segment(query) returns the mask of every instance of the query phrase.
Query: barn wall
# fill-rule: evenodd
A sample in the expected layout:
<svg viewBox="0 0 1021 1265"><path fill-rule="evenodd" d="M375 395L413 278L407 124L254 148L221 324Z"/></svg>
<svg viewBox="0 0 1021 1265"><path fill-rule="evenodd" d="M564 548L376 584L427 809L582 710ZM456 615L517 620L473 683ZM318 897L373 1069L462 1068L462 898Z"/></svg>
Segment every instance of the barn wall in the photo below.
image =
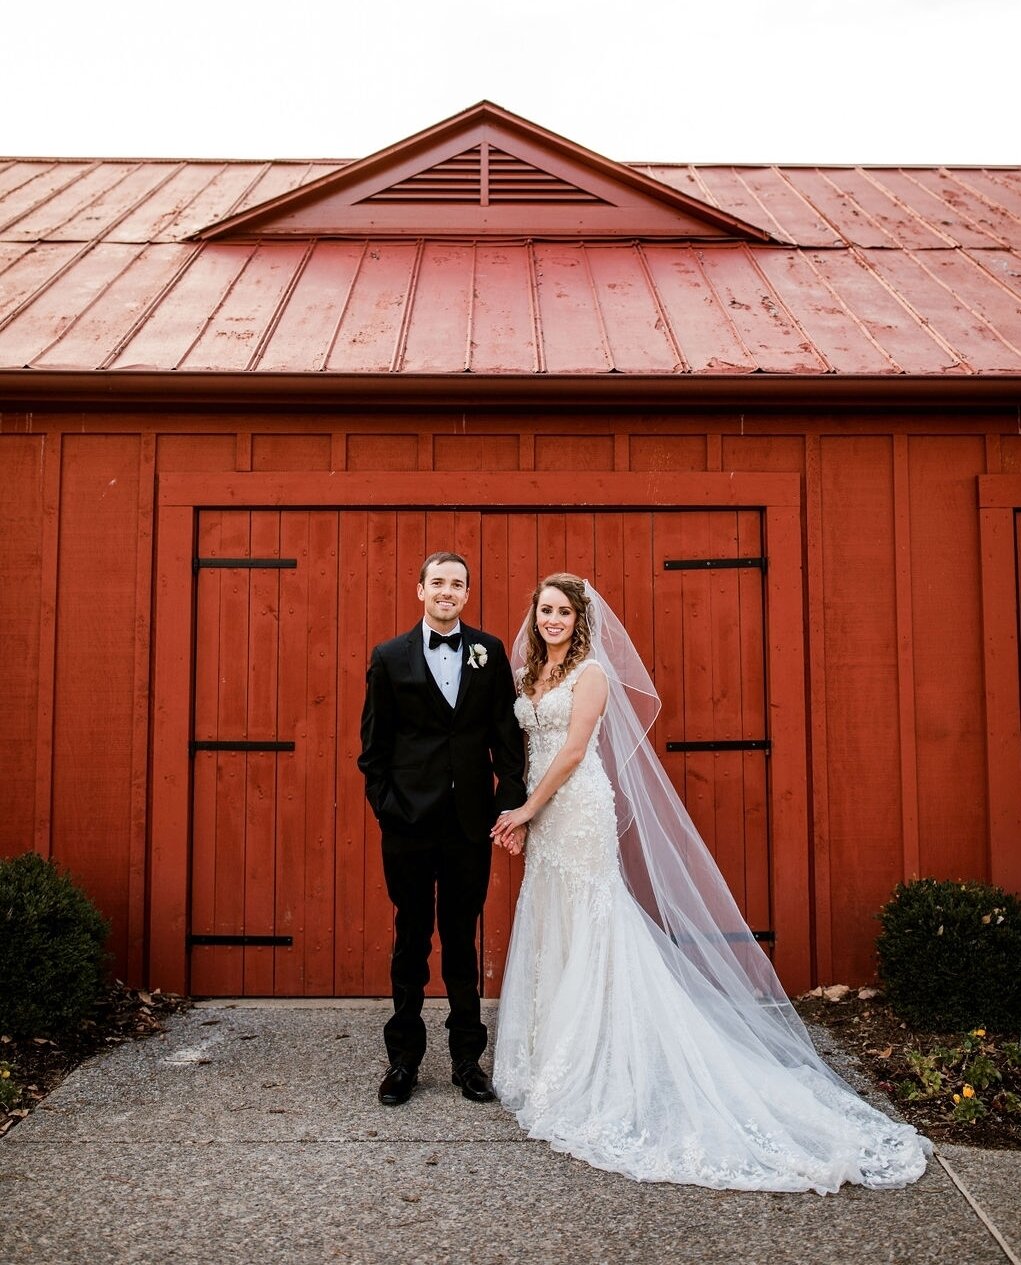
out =
<svg viewBox="0 0 1021 1265"><path fill-rule="evenodd" d="M0 415L0 647L5 675L0 697L0 850L10 854L37 845L80 875L113 923L117 970L143 980L153 493L161 471L435 471L438 503L474 471L537 470L561 473L573 486L589 472L730 470L802 474L816 969L821 979L869 979L875 913L898 879L916 874L987 878L986 764L976 474L1021 471L1021 438L1007 415L686 411L624 414L542 411L255 414L251 410L134 414L97 410L70 415L44 409Z"/></svg>

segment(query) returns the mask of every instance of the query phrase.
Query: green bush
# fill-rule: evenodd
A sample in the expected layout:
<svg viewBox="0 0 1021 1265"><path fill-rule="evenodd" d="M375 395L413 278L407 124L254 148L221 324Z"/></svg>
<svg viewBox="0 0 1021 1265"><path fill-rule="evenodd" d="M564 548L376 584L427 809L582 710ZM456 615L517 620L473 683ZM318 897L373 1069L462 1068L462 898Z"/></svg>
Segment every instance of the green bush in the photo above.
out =
<svg viewBox="0 0 1021 1265"><path fill-rule="evenodd" d="M923 879L898 885L892 898L879 914L882 930L876 945L880 973L888 998L896 1010L914 1027L933 1031L967 1029L980 1024L997 1031L1014 1031L1021 1027L1021 901L998 888L974 882L954 882Z"/></svg>
<svg viewBox="0 0 1021 1265"><path fill-rule="evenodd" d="M32 851L0 862L0 1032L16 1037L59 1036L72 1028L93 1009L104 987L108 925L83 892L58 868Z"/></svg>

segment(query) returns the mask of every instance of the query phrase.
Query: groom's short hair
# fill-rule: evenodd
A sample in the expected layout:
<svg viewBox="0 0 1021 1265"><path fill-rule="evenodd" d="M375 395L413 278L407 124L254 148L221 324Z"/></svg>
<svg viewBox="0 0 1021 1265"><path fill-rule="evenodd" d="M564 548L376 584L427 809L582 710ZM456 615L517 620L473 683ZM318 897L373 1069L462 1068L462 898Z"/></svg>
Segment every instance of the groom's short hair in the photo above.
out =
<svg viewBox="0 0 1021 1265"><path fill-rule="evenodd" d="M466 575L466 588L470 588L470 570L466 561L462 556L456 553L447 551L439 551L431 554L425 559L420 570L419 583L424 585L429 565L451 562L459 564L464 567Z"/></svg>

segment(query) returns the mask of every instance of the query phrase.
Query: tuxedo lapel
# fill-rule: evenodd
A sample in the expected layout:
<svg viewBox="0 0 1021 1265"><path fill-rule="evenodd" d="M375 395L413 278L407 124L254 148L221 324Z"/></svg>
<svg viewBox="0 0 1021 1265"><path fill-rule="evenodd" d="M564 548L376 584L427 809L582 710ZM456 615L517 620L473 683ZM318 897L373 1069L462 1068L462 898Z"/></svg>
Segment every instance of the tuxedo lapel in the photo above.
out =
<svg viewBox="0 0 1021 1265"><path fill-rule="evenodd" d="M436 682L425 660L424 643L421 625L417 625L408 635L407 648L413 676L429 697L443 719L449 721L452 714L452 709Z"/></svg>
<svg viewBox="0 0 1021 1265"><path fill-rule="evenodd" d="M462 623L461 628L462 633L461 652L462 656L459 688L454 708L455 712L460 709L470 688L477 669L472 668L469 659L469 652L472 640L477 635L475 630L468 628Z"/></svg>

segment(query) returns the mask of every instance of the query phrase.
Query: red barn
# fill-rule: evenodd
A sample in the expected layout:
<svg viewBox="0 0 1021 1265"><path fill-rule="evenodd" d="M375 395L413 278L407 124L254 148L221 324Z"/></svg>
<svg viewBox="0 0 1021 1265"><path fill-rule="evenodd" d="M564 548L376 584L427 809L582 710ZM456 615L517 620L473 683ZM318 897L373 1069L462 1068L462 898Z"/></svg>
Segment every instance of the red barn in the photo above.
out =
<svg viewBox="0 0 1021 1265"><path fill-rule="evenodd" d="M350 163L10 160L0 163L0 753L0 848L48 853L76 873L112 921L117 967L130 981L205 994L352 995L386 993L391 915L355 758L367 650L417 618L413 580L425 551L452 546L476 561L471 612L493 632L512 636L538 574L565 567L591 577L623 616L664 695L656 747L788 987L870 977L876 912L898 880L921 874L1021 885L1017 510L1021 507L1021 171L619 165L486 102L368 158ZM503 856L495 869L481 940L487 992L497 993L519 870Z"/></svg>

